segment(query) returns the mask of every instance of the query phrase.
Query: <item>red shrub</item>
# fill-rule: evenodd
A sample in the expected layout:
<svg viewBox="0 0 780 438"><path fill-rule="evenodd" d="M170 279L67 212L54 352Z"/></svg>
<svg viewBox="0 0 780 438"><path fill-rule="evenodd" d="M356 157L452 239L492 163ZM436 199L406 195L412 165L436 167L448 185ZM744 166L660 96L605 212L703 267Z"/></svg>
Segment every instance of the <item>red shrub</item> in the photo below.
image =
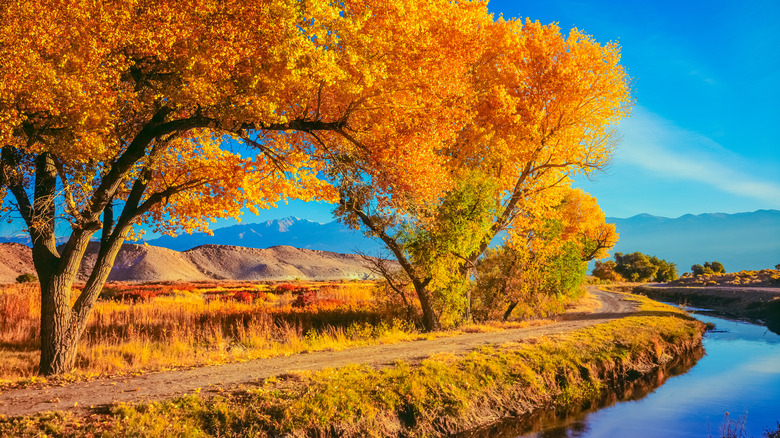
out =
<svg viewBox="0 0 780 438"><path fill-rule="evenodd" d="M301 308L305 308L310 305L314 304L317 300L317 296L316 292L311 291L307 292L299 293L295 299L292 304L293 307Z"/></svg>

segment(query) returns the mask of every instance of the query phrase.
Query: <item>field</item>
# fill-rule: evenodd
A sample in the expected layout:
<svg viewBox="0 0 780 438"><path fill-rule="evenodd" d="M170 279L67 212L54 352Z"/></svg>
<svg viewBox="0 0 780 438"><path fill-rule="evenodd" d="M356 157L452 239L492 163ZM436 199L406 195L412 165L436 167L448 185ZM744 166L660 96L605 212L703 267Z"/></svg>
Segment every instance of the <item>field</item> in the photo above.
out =
<svg viewBox="0 0 780 438"><path fill-rule="evenodd" d="M406 312L385 297L375 282L296 282L291 283L249 282L196 283L108 284L103 291L79 346L76 370L58 379L83 380L102 375L116 375L240 361L318 350L339 350L354 346L388 343L453 334L458 332L423 334L406 318ZM0 387L27 385L38 381L40 309L38 285L34 283L1 286L0 292ZM525 318L525 322L493 323L460 327L460 331L482 331L540 323L533 315L551 316L564 310L562 303L547 300L536 306L526 306L514 313ZM580 306L599 306L593 299L581 301Z"/></svg>
<svg viewBox="0 0 780 438"><path fill-rule="evenodd" d="M113 374L210 364L289 354L297 352L392 341L417 335L414 327L385 314L374 298L373 282L287 283L201 283L178 283L133 285L112 283L105 288L91 318L79 348L76 371L68 377L78 379L103 374ZM0 291L0 376L6 383L36 375L39 350L40 305L37 283L4 286Z"/></svg>

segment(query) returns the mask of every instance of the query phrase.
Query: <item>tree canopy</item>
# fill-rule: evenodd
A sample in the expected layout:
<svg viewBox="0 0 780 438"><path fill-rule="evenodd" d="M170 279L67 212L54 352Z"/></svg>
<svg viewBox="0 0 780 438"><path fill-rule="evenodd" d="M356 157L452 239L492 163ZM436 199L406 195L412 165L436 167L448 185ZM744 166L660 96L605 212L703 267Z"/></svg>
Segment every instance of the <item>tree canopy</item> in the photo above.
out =
<svg viewBox="0 0 780 438"><path fill-rule="evenodd" d="M440 176L449 159L441 154L441 145L460 135L457 129L470 115L468 73L474 54L488 41L485 29L492 21L484 2L359 0L342 2L274 0L260 2L144 0L113 2L38 0L9 0L0 11L0 129L0 201L22 219L30 233L42 297L42 374L65 372L73 365L78 339L122 243L144 222L161 233L206 230L212 219L238 215L242 208L260 209L290 198L336 200L336 191L320 177L326 161L345 163L369 176L378 193L393 193L398 199L434 199L450 182ZM71 288L88 243L99 232L97 261L80 296L71 298ZM70 233L64 246L55 244L55 233L64 223Z"/></svg>
<svg viewBox="0 0 780 438"><path fill-rule="evenodd" d="M463 97L451 104L465 106L467 117L462 124L455 125L455 136L441 138L438 155L447 159L439 180L449 188L436 199L414 199L392 188L390 194L374 182L372 175L335 165L331 170L341 201L337 214L344 222L364 229L384 241L413 284L423 308L425 324L429 330L436 325L434 296L438 295L434 272L417 263L417 245L407 245L409 233L397 234L397 227L418 229L418 235L435 236L438 229L450 229L457 213L490 212L487 223L475 227L467 244L455 250L427 252L440 255L435 262L427 261L424 266L455 266L450 271L467 278L494 237L505 229L509 232L508 246L527 246L526 234L564 213L559 207L570 192L571 177L602 169L610 158L614 140L614 125L629 111L630 95L627 75L619 62L619 48L614 42L602 45L575 29L565 37L556 25L543 26L537 22L499 19L486 24L483 34L489 43L479 47L475 56L462 58L471 68L453 71L463 75L468 86ZM591 225L580 237L591 244L581 249L591 258L602 257L604 249L613 246L617 236L591 206L596 203L582 197L571 200L568 214L577 215ZM469 208L452 210L450 200L463 190L482 193ZM470 190L462 186L464 173L476 178ZM468 297L455 299L450 302L463 302L468 315Z"/></svg>

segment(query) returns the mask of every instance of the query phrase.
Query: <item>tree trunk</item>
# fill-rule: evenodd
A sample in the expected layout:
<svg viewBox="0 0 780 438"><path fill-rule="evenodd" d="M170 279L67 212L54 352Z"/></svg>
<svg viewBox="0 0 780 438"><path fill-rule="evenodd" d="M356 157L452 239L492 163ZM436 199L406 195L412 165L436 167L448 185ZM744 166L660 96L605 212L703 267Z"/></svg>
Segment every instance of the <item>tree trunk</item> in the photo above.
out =
<svg viewBox="0 0 780 438"><path fill-rule="evenodd" d="M512 301L509 305L503 316L503 320L506 321L508 320L518 303L517 301Z"/></svg>
<svg viewBox="0 0 780 438"><path fill-rule="evenodd" d="M75 364L77 341L72 330L72 314L69 301L70 297L70 286L50 272L43 272L39 272L41 295L41 354L39 366L39 374L44 375L60 374L72 370Z"/></svg>
<svg viewBox="0 0 780 438"><path fill-rule="evenodd" d="M421 305L423 316L422 320L424 329L427 333L438 329L440 325L437 317L433 308L429 293L425 285L415 284L415 290Z"/></svg>

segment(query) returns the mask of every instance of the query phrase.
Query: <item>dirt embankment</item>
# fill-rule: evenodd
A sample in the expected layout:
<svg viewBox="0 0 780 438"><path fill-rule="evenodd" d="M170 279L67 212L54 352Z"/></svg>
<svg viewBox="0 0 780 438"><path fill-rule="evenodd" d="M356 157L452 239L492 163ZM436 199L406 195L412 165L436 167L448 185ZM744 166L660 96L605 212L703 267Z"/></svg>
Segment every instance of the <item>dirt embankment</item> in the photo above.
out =
<svg viewBox="0 0 780 438"><path fill-rule="evenodd" d="M294 371L313 371L344 366L350 364L366 364L379 368L390 365L397 360L416 361L439 353L461 353L487 345L514 342L571 331L632 315L636 312L637 302L626 300L624 295L606 292L591 288L591 292L602 302L602 307L593 313L576 313L564 315L559 322L542 326L483 333L471 333L428 340L347 349L342 351L325 351L237 363L178 371L145 374L137 377L117 379L105 379L42 389L27 389L7 391L0 394L0 414L8 416L26 415L39 412L109 405L116 402L138 402L165 399L201 390L205 393L222 393L226 388Z"/></svg>
<svg viewBox="0 0 780 438"><path fill-rule="evenodd" d="M666 286L661 284L639 285L634 289L634 293L640 294L656 300L709 309L734 318L745 319L764 324L774 332L780 334L780 288L772 287L747 287L725 286L689 287Z"/></svg>

